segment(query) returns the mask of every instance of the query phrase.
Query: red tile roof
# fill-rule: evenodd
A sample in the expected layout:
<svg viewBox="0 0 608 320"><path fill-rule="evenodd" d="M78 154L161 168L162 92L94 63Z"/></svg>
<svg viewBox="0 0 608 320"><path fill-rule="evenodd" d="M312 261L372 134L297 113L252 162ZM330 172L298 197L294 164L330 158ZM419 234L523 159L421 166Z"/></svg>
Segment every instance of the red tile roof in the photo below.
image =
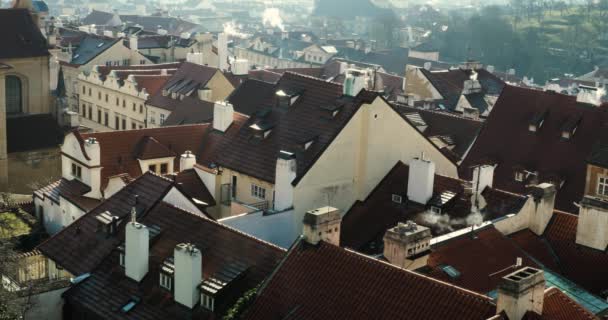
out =
<svg viewBox="0 0 608 320"><path fill-rule="evenodd" d="M143 214L152 208L160 201L173 185L172 181L150 173L146 173L92 210L41 244L37 248L47 257L74 275L79 275L93 270L121 241L116 237L99 237L97 233L97 225L96 215L108 211L113 215L122 219L130 216L131 210L135 204L135 195L138 202L137 209Z"/></svg>
<svg viewBox="0 0 608 320"><path fill-rule="evenodd" d="M413 220L420 224L430 227L435 235L445 233L463 228L469 224L465 221L471 212L471 196L464 193L464 181L435 174L434 187L434 196L449 191L455 194L454 200L447 204L441 211L449 217L449 221L444 223L432 223L427 217L427 207L407 200L407 187L410 167L399 161L388 173L364 201L357 201L344 216L342 222L341 245L365 252L374 253L380 253L382 248L382 238L387 229L394 227L399 222ZM526 200L524 196L511 194L487 187L481 194L488 204L483 212L483 221L495 219L510 213L518 212ZM402 204L397 204L392 201L392 194L402 195Z"/></svg>
<svg viewBox="0 0 608 320"><path fill-rule="evenodd" d="M543 313L540 319L547 320L586 320L597 319L597 317L585 309L557 288L553 287L545 290L543 305Z"/></svg>
<svg viewBox="0 0 608 320"><path fill-rule="evenodd" d="M138 86L138 89L146 89L146 92L150 95L154 95L158 93L164 85L171 77L171 75L165 75L167 76L159 75L135 75L135 80Z"/></svg>
<svg viewBox="0 0 608 320"><path fill-rule="evenodd" d="M556 210L543 235L539 237L528 230L518 232L510 236L522 249L546 266L593 293L600 296L608 286L608 277L605 276L608 269L608 254L604 251L597 250L576 244L576 233L578 216Z"/></svg>
<svg viewBox="0 0 608 320"><path fill-rule="evenodd" d="M423 276L324 242L315 247L300 241L289 251L287 256L261 290L253 304L245 314L244 319L378 319L448 319L456 316L460 319L486 319L494 315L496 306L490 298Z"/></svg>
<svg viewBox="0 0 608 320"><path fill-rule="evenodd" d="M164 203L158 203L144 215L139 218L139 222L149 227L153 226L160 229L160 236L151 242L149 273L138 283L125 277L124 270L119 264L118 250L114 250L120 243L124 243L123 227L121 223L121 234L113 238L104 258L96 265L96 269L89 278L65 293L68 304L80 310L84 309L89 314L105 319L219 319L199 306L191 311L175 303L171 293L159 287L159 269L166 258L172 257L175 246L180 243L191 243L201 250L203 257L202 270L203 280L213 276L236 264L243 266L246 270L242 278L238 279L225 293L215 300L215 310L219 316L229 307L247 290L259 284L269 275L286 252L282 249L257 239L209 219L185 211ZM118 312L134 295L142 300L127 314Z"/></svg>
<svg viewBox="0 0 608 320"><path fill-rule="evenodd" d="M203 140L209 129L208 123L207 124L193 125L145 129L83 134L74 133L82 138L83 143L88 137L95 137L100 144L102 175L101 173L102 187L109 177L125 173L133 177L138 177L142 174L138 158L148 159L158 157L175 156L174 168L179 168L179 156L189 149L196 155L203 151Z"/></svg>
<svg viewBox="0 0 608 320"><path fill-rule="evenodd" d="M586 159L591 153L594 144L599 141L608 142L608 109L577 103L576 97L510 86L506 86L498 100L473 146L460 166L460 176L466 179L470 178L472 165L490 161L498 165L495 170L494 185L498 188L517 193L526 193L526 186L531 181L519 182L514 180L515 170L539 171L539 182L559 180L563 179L564 183L557 193L556 209L572 212L579 211L573 203L581 200L585 189L586 169ZM580 119L580 123L571 139L565 140L560 137L565 123L574 119ZM529 132L530 122L538 116L547 113L542 126L535 132Z"/></svg>

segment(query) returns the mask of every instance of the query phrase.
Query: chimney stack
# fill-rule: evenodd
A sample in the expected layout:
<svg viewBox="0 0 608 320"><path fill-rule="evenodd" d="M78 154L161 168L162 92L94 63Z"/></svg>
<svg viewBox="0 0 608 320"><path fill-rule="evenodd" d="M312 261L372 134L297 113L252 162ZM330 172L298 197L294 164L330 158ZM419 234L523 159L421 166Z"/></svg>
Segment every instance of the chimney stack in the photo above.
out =
<svg viewBox="0 0 608 320"><path fill-rule="evenodd" d="M494 171L494 166L490 165L479 165L473 169L472 186L474 193L482 193L486 187L492 187L493 183Z"/></svg>
<svg viewBox="0 0 608 320"><path fill-rule="evenodd" d="M608 229L608 212L605 200L594 196L585 195L580 203L576 236L576 243L582 245L602 251L605 251L608 245L608 232L605 231Z"/></svg>
<svg viewBox="0 0 608 320"><path fill-rule="evenodd" d="M191 151L187 150L180 157L180 170L183 171L188 170L193 168L196 163L196 157Z"/></svg>
<svg viewBox="0 0 608 320"><path fill-rule="evenodd" d="M227 34L222 32L218 34L217 49L219 62L218 64L218 68L222 71L227 71L228 69L228 49L227 45L228 39Z"/></svg>
<svg viewBox="0 0 608 320"><path fill-rule="evenodd" d="M556 195L556 190L555 186L549 183L542 183L532 188L532 194L534 198L534 211L532 214L529 229L538 235L542 235L553 214Z"/></svg>
<svg viewBox="0 0 608 320"><path fill-rule="evenodd" d="M210 88L206 87L205 88L199 89L198 92L198 98L203 101L206 101L211 102L212 96L212 91Z"/></svg>
<svg viewBox="0 0 608 320"><path fill-rule="evenodd" d="M433 195L433 191L435 171L435 166L434 162L424 159L424 154L419 158L414 158L409 164L409 173L407 189L407 195L409 200L421 204L426 205Z"/></svg>
<svg viewBox="0 0 608 320"><path fill-rule="evenodd" d="M356 69L351 69L346 71L345 79L343 86L343 94L346 96L354 97L358 95L360 91L367 88L367 85L370 79L368 73L364 71L354 70Z"/></svg>
<svg viewBox="0 0 608 320"><path fill-rule="evenodd" d="M507 315L509 319L517 320L522 319L527 312L532 311L542 316L545 285L545 281L543 271L532 267L526 267L503 277L503 282L499 285L497 303L497 313L504 311Z"/></svg>
<svg viewBox="0 0 608 320"><path fill-rule="evenodd" d="M127 223L125 233L125 275L132 279L139 282L148 273L149 257L149 231L146 226L135 221L133 216L131 221Z"/></svg>
<svg viewBox="0 0 608 320"><path fill-rule="evenodd" d="M296 158L294 153L284 151L280 151L276 164L275 173L275 192L274 201L275 210L280 211L293 207L293 203L294 189L292 183L296 176Z"/></svg>
<svg viewBox="0 0 608 320"><path fill-rule="evenodd" d="M187 243L181 243L176 246L174 250L174 269L175 281L174 295L175 301L191 309L199 303L200 295L198 288L202 280L202 253L193 244Z"/></svg>
<svg viewBox="0 0 608 320"><path fill-rule="evenodd" d="M233 105L229 103L224 101L217 101L214 106L213 123L213 128L222 132L225 132L232 123L234 115L234 110Z"/></svg>
<svg viewBox="0 0 608 320"><path fill-rule="evenodd" d="M137 36L133 35L132 34L129 38L129 45L131 50L134 51L138 51L138 40Z"/></svg>
<svg viewBox="0 0 608 320"><path fill-rule="evenodd" d="M318 244L321 240L332 244L338 246L340 241L340 233L341 215L339 210L333 207L327 206L305 212L306 213L303 220L303 235L305 240L309 243L314 245Z"/></svg>
<svg viewBox="0 0 608 320"><path fill-rule="evenodd" d="M384 257L392 264L399 267L414 270L419 268L425 266L428 259L428 254L430 251L430 241L432 237L430 229L424 226L418 225L410 220L405 223L399 222L397 226L387 230L383 238L384 244Z"/></svg>

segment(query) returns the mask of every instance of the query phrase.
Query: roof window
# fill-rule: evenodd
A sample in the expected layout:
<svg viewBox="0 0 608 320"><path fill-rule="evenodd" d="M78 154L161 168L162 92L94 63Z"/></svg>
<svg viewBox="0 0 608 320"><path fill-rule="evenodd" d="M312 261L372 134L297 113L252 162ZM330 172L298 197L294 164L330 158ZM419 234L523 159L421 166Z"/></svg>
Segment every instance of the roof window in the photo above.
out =
<svg viewBox="0 0 608 320"><path fill-rule="evenodd" d="M566 121L562 127L561 133L561 137L563 140L567 140L571 139L574 135L581 121L582 116L581 118L580 114L575 116L571 117Z"/></svg>
<svg viewBox="0 0 608 320"><path fill-rule="evenodd" d="M401 204L403 200L402 201L402 197L401 195L393 194L392 195L392 202L396 203Z"/></svg>
<svg viewBox="0 0 608 320"><path fill-rule="evenodd" d="M140 301L141 300L137 297L132 296L129 300L121 309L121 310L123 313L127 313L131 311Z"/></svg>
<svg viewBox="0 0 608 320"><path fill-rule="evenodd" d="M450 265L444 265L440 267L444 273L446 273L450 278L455 279L459 278L461 274L456 268Z"/></svg>
<svg viewBox="0 0 608 320"><path fill-rule="evenodd" d="M532 132L537 132L541 128L544 123L545 120L548 115L548 110L546 110L542 112L538 112L534 114L529 123L529 131Z"/></svg>
<svg viewBox="0 0 608 320"><path fill-rule="evenodd" d="M115 234L117 230L117 223L119 219L117 216L112 215L108 210L97 215L96 218L98 225L97 231L104 233L107 237Z"/></svg>

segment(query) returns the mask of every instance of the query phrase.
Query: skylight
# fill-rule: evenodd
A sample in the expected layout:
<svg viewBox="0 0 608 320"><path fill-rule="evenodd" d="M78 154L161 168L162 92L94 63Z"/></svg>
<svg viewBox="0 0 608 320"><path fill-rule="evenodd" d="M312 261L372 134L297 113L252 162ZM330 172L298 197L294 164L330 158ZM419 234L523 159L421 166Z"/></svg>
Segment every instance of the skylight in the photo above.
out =
<svg viewBox="0 0 608 320"><path fill-rule="evenodd" d="M442 271L444 272L453 279L460 277L461 273L451 265L445 265L441 266Z"/></svg>
<svg viewBox="0 0 608 320"><path fill-rule="evenodd" d="M140 301L140 299L136 297L132 297L121 309L121 310L123 313L127 313L133 309Z"/></svg>

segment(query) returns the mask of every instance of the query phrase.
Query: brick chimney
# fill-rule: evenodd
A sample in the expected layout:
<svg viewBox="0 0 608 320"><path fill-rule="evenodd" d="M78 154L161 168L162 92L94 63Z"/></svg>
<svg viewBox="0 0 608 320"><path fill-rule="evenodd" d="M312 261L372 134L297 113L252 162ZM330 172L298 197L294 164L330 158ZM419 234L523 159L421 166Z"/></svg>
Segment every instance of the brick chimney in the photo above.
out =
<svg viewBox="0 0 608 320"><path fill-rule="evenodd" d="M180 170L183 171L188 170L193 168L196 163L196 157L191 151L187 150L180 157Z"/></svg>
<svg viewBox="0 0 608 320"><path fill-rule="evenodd" d="M407 189L407 195L409 200L425 205L431 198L433 194L433 190L435 171L435 166L434 162L424 159L424 154L419 158L415 158L409 162L409 173Z"/></svg>
<svg viewBox="0 0 608 320"><path fill-rule="evenodd" d="M294 189L292 183L296 177L297 167L295 154L287 151L280 151L276 164L275 173L275 190L274 203L275 210L280 211L293 207Z"/></svg>
<svg viewBox="0 0 608 320"><path fill-rule="evenodd" d="M181 243L176 246L174 250L174 272L175 282L174 295L175 301L191 309L198 304L200 297L200 293L198 287L202 280L202 253L193 244L187 243Z"/></svg>
<svg viewBox="0 0 608 320"><path fill-rule="evenodd" d="M234 114L234 110L233 105L229 103L224 101L217 101L214 106L213 123L213 128L222 132L226 131L233 121Z"/></svg>
<svg viewBox="0 0 608 320"><path fill-rule="evenodd" d="M503 282L499 285L497 303L497 313L504 311L507 315L509 319L516 320L522 319L529 310L538 314L542 315L545 284L544 274L542 270L530 267L526 267L503 277Z"/></svg>
<svg viewBox="0 0 608 320"><path fill-rule="evenodd" d="M303 221L303 234L304 238L308 243L316 245L320 240L339 246L340 238L340 233L341 215L339 210L333 207L326 206L306 212Z"/></svg>
<svg viewBox="0 0 608 320"><path fill-rule="evenodd" d="M405 223L399 222L397 226L387 230L383 238L384 244L384 256L390 263L399 267L412 270L425 266L428 259L428 253L430 253L430 241L432 237L430 229L424 226L418 225L410 220Z"/></svg>
<svg viewBox="0 0 608 320"><path fill-rule="evenodd" d="M132 279L139 282L148 273L149 257L149 229L144 225L136 222L135 215L136 215L134 207L131 216L131 221L126 225L125 236L125 275Z"/></svg>

